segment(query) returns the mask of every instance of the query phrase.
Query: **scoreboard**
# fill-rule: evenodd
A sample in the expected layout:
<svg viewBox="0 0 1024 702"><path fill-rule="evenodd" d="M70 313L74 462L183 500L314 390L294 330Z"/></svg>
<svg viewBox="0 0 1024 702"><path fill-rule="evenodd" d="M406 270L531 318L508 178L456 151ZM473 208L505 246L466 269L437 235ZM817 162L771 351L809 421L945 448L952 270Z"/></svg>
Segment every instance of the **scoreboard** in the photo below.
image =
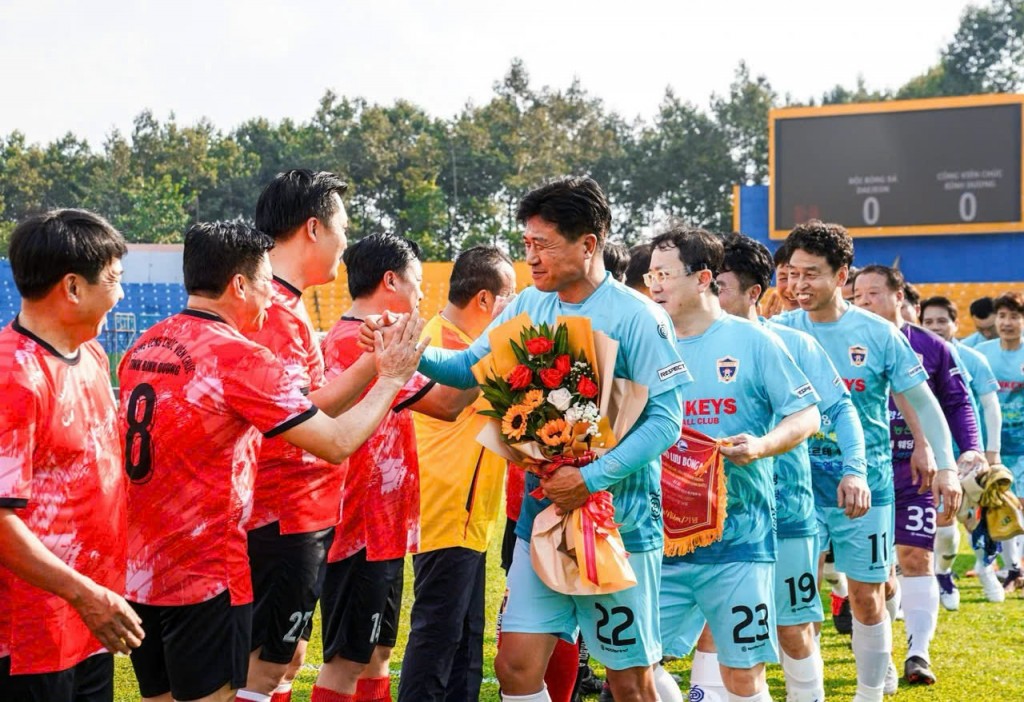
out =
<svg viewBox="0 0 1024 702"><path fill-rule="evenodd" d="M772 239L783 239L795 225L814 218L843 224L852 236L884 237L901 235L1024 232L1024 183L1022 179L1024 95L989 95L964 97L772 110L769 116L769 226Z"/></svg>

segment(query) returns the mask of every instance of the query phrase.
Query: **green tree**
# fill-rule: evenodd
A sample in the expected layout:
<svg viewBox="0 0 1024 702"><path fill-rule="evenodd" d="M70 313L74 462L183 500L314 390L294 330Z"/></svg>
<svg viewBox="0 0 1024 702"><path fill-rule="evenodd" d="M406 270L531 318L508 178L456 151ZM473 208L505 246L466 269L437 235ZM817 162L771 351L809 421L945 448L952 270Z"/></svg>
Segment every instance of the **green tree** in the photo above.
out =
<svg viewBox="0 0 1024 702"><path fill-rule="evenodd" d="M733 157L739 168L744 182L748 184L760 184L768 182L768 123L769 111L777 105L778 97L765 76L752 77L748 65L741 61L736 70L727 96L711 95L711 109L730 146Z"/></svg>

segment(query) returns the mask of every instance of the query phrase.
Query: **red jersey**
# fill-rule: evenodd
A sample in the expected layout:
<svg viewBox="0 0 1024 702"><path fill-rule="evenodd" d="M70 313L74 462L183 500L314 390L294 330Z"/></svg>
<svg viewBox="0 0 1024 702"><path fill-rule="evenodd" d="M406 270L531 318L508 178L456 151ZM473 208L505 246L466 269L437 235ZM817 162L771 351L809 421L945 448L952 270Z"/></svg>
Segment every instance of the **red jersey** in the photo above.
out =
<svg viewBox="0 0 1024 702"><path fill-rule="evenodd" d="M525 494L525 470L517 464L508 461L507 466L508 467L506 489L506 514L507 518L518 522Z"/></svg>
<svg viewBox="0 0 1024 702"><path fill-rule="evenodd" d="M0 332L0 374L4 379L0 401L0 506L13 509L37 538L71 568L119 594L125 590L126 485L107 358L102 348L93 340L82 346L74 358L67 358L20 326L17 319ZM31 586L0 566L0 657L11 656L11 674L49 673L67 669L105 648L90 633L73 607L60 597Z"/></svg>
<svg viewBox="0 0 1024 702"><path fill-rule="evenodd" d="M398 394L389 412L373 434L348 460L348 468L342 495L342 515L328 557L328 562L336 562L367 548L367 560L378 561L399 558L416 549L419 539L419 476L412 413L407 407L425 394L434 383L417 372ZM342 317L329 332L323 343L327 380L331 379L358 360L362 352L357 343L361 321Z"/></svg>
<svg viewBox="0 0 1024 702"><path fill-rule="evenodd" d="M333 465L279 438L265 439L260 452L253 504L253 514L246 528L253 529L278 521L281 534L308 533L335 526L340 518L340 498L346 464ZM271 351L284 367L290 381L305 395L324 386L324 360L316 334L301 297L301 291L275 276L273 301L262 329L248 337Z"/></svg>
<svg viewBox="0 0 1024 702"><path fill-rule="evenodd" d="M127 599L149 605L187 605L205 601L228 589L233 606L253 601L245 527L251 512L258 450L263 436L272 437L307 420L317 412L270 351L249 340L215 314L188 309L161 322L145 332L123 358L119 368L121 402L119 424L125 443L125 467L129 477Z"/></svg>

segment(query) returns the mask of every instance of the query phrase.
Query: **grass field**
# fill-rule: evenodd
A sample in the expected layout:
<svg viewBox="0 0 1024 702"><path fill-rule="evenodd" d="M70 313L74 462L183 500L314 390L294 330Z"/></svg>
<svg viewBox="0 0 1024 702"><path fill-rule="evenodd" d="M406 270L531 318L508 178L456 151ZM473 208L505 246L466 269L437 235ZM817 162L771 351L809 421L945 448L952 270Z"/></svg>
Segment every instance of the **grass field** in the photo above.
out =
<svg viewBox="0 0 1024 702"><path fill-rule="evenodd" d="M987 702L1024 700L1024 686L1016 677L1024 667L1024 598L1012 596L1003 604L986 603L976 578L961 577L958 582L961 592L961 609L957 612L940 611L938 635L932 645L932 666L940 681L934 687L911 687L902 682L896 699L906 702ZM823 627L822 650L825 663L827 696L834 700L850 700L855 692L855 668L848 637L837 635L830 623ZM504 578L499 566L498 548L495 544L488 556L487 629L485 641L485 682L480 698L481 702L499 702L492 664L495 654L494 619L504 591ZM317 620L306 666L296 681L292 699L296 702L307 702L322 657ZM393 694L397 694L397 675L408 634L408 615L412 599L412 566L407 562L402 627L392 660ZM117 656L115 701L126 702L139 699L129 659ZM770 666L768 676L772 699L785 700L785 689L780 667ZM901 674L903 656L906 649L902 622L896 622L894 629L894 657ZM954 570L960 575L973 566L973 555L968 554L966 537ZM688 679L689 659L668 664L668 669Z"/></svg>

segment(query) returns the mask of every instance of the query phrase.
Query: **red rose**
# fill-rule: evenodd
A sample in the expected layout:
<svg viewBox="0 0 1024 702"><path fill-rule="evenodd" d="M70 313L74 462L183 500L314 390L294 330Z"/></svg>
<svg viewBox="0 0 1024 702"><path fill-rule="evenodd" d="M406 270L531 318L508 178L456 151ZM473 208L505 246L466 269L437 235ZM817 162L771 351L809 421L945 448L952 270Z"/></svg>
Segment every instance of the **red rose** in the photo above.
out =
<svg viewBox="0 0 1024 702"><path fill-rule="evenodd" d="M548 352L553 348L554 344L552 340L546 337L540 336L526 341L526 350L532 355L540 355Z"/></svg>
<svg viewBox="0 0 1024 702"><path fill-rule="evenodd" d="M533 374L530 368L525 365L521 364L513 368L505 378L513 390L521 390L529 386L533 379Z"/></svg>
<svg viewBox="0 0 1024 702"><path fill-rule="evenodd" d="M556 357L554 364L554 368L565 374L570 373L571 363L570 355L564 354Z"/></svg>
<svg viewBox="0 0 1024 702"><path fill-rule="evenodd" d="M586 376L582 376L577 385L577 392L584 397L588 399L594 398L597 394L599 389L596 383Z"/></svg>
<svg viewBox="0 0 1024 702"><path fill-rule="evenodd" d="M556 368L550 368L539 371L539 374L541 381L546 388L553 389L559 387L565 375L564 373Z"/></svg>

